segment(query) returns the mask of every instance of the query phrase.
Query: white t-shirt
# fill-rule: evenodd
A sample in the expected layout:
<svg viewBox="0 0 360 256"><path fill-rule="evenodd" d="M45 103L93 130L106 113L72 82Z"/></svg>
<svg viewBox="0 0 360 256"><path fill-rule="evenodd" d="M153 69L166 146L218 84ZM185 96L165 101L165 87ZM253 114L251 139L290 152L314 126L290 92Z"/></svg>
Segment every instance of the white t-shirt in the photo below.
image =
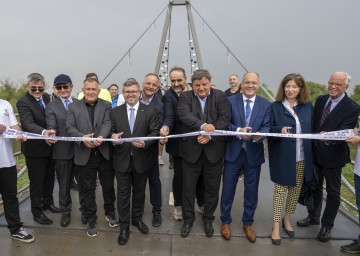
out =
<svg viewBox="0 0 360 256"><path fill-rule="evenodd" d="M0 156L1 154L0 161L0 168L5 168L15 166L16 162L14 156L12 143L11 139L7 139L0 137ZM5 125L8 130L11 126L18 124L18 122L16 118L12 107L10 103L7 101L0 99L0 124L1 124Z"/></svg>

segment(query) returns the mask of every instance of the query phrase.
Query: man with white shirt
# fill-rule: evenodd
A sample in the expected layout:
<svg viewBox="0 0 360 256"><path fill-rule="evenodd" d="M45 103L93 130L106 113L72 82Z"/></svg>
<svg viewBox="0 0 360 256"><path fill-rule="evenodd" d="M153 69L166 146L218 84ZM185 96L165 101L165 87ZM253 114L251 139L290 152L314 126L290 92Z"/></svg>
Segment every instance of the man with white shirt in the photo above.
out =
<svg viewBox="0 0 360 256"><path fill-rule="evenodd" d="M11 139L0 137L0 150L1 154L0 163L0 192L3 202L5 218L7 222L9 230L13 239L18 240L22 242L29 243L34 241L34 237L30 234L28 234L24 228L20 218L19 208L19 204L17 196L17 172ZM0 134L4 132L8 129L21 130L21 129L15 116L12 106L7 101L0 99ZM16 139L21 142L25 139L21 136Z"/></svg>

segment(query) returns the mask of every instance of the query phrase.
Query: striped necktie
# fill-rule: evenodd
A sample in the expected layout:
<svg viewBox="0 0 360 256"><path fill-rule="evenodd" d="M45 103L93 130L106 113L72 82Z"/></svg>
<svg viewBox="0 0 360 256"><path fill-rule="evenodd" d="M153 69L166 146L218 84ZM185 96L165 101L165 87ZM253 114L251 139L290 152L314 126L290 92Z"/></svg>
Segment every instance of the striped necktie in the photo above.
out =
<svg viewBox="0 0 360 256"><path fill-rule="evenodd" d="M320 126L322 126L322 125L328 116L329 115L332 103L332 102L330 99L329 101L323 110L320 123Z"/></svg>

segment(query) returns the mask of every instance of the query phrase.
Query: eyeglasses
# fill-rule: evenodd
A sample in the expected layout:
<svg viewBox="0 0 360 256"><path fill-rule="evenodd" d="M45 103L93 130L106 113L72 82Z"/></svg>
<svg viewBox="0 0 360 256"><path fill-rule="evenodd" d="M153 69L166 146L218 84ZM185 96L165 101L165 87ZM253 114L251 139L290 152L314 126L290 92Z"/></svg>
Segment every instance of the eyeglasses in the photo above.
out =
<svg viewBox="0 0 360 256"><path fill-rule="evenodd" d="M43 92L45 90L44 87L30 87L31 92L37 92L35 91Z"/></svg>
<svg viewBox="0 0 360 256"><path fill-rule="evenodd" d="M66 90L69 89L70 85L66 84L62 85L57 85L55 86L56 90L60 91L62 89Z"/></svg>
<svg viewBox="0 0 360 256"><path fill-rule="evenodd" d="M123 94L128 95L132 94L133 95L138 93L140 91L138 90L134 91L123 91Z"/></svg>
<svg viewBox="0 0 360 256"><path fill-rule="evenodd" d="M336 83L328 82L328 86L330 87L335 86L337 88L338 88L342 86L347 84L340 84Z"/></svg>
<svg viewBox="0 0 360 256"><path fill-rule="evenodd" d="M244 84L248 86L249 85L255 85L253 86L260 84L257 82L251 81L247 81L242 84Z"/></svg>

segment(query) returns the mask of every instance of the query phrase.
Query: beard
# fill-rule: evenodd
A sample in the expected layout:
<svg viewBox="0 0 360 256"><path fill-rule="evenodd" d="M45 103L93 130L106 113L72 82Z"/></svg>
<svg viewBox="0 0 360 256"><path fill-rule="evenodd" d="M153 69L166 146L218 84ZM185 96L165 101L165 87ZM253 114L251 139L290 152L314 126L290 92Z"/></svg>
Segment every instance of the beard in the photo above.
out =
<svg viewBox="0 0 360 256"><path fill-rule="evenodd" d="M236 84L230 84L230 87L236 87L238 85Z"/></svg>
<svg viewBox="0 0 360 256"><path fill-rule="evenodd" d="M183 91L183 87L172 87L172 89L173 89L175 93L179 94Z"/></svg>

